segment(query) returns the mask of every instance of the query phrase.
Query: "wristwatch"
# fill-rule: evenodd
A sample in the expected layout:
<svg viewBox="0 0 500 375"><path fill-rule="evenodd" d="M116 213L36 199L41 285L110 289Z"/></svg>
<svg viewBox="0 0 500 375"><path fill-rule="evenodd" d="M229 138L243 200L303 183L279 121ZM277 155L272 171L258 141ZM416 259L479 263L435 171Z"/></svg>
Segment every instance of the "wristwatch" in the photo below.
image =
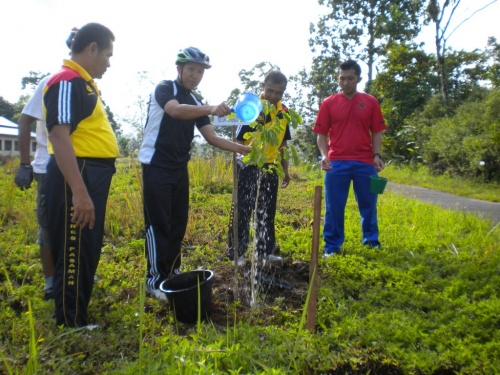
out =
<svg viewBox="0 0 500 375"><path fill-rule="evenodd" d="M379 153L374 153L373 156L374 159L377 155L381 160L383 160L381 154Z"/></svg>

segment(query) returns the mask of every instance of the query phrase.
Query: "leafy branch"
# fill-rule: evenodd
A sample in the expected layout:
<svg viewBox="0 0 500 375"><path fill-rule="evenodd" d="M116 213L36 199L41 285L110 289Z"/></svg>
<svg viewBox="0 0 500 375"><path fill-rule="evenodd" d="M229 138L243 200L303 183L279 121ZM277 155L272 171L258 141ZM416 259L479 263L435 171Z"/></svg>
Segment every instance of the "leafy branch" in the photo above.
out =
<svg viewBox="0 0 500 375"><path fill-rule="evenodd" d="M265 119L269 116L273 119L271 123L260 123L255 121L248 125L256 131L248 132L243 136L250 142L251 150L242 160L245 164L257 166L265 172L276 172L281 179L284 175L284 171L281 162L283 158L287 161L291 159L296 166L299 162L298 153L293 145L281 148L277 148L275 155L269 155L265 153L269 146L275 147L280 145L279 134L284 131L283 125L278 117L278 112L274 105L265 99L261 99ZM288 112L282 111L284 117L291 127L295 130L302 122L302 117L294 109L289 109ZM276 161L272 164L268 164L266 168L263 167L268 161L269 156Z"/></svg>

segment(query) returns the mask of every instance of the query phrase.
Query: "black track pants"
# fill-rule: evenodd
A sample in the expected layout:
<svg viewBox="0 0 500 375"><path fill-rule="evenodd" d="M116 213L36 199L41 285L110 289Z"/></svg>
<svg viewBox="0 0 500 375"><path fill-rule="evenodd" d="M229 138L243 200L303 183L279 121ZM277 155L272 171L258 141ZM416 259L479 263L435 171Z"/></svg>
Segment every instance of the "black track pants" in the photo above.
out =
<svg viewBox="0 0 500 375"><path fill-rule="evenodd" d="M56 324L71 327L81 327L89 324L88 313L88 308L94 284L94 278L100 257L103 240L106 206L112 177L115 172L114 159L103 159L77 158L78 165L84 182L94 205L95 213L95 222L92 230L87 227L83 230L77 227L71 221L73 211L72 198L72 193L57 165L56 159L52 156L48 163L45 187L48 209L49 233L55 267L54 286Z"/></svg>

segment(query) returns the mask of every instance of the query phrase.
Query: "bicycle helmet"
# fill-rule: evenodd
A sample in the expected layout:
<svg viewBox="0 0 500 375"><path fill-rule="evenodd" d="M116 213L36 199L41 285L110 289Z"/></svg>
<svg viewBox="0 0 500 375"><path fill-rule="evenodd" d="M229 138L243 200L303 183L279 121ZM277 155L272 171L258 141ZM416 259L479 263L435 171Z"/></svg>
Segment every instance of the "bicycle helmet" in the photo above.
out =
<svg viewBox="0 0 500 375"><path fill-rule="evenodd" d="M190 62L197 63L203 65L207 69L211 68L210 61L209 57L198 49L194 47L189 47L179 51L178 55L177 53L176 65L183 64Z"/></svg>

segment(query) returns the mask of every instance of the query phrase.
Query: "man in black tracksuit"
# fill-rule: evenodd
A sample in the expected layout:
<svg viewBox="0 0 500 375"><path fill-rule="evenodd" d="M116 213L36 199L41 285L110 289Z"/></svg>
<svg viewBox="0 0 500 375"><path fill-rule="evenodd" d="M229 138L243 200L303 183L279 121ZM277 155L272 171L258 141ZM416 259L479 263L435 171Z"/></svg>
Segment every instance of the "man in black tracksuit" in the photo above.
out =
<svg viewBox="0 0 500 375"><path fill-rule="evenodd" d="M178 76L175 81L166 80L159 83L150 97L148 117L145 127L143 140L138 157L143 169L143 195L146 238L147 278L146 290L151 296L166 302L166 295L158 288L170 275L180 273L181 260L180 255L182 242L188 222L189 194L189 184L187 164L190 159L190 149L194 136L195 125L208 143L221 149L242 154L247 154L251 148L217 136L210 121L209 115L226 116L232 111L224 102L215 106L203 105L193 92L202 80L205 70L211 67L209 57L196 48L190 47L179 52L176 61Z"/></svg>

